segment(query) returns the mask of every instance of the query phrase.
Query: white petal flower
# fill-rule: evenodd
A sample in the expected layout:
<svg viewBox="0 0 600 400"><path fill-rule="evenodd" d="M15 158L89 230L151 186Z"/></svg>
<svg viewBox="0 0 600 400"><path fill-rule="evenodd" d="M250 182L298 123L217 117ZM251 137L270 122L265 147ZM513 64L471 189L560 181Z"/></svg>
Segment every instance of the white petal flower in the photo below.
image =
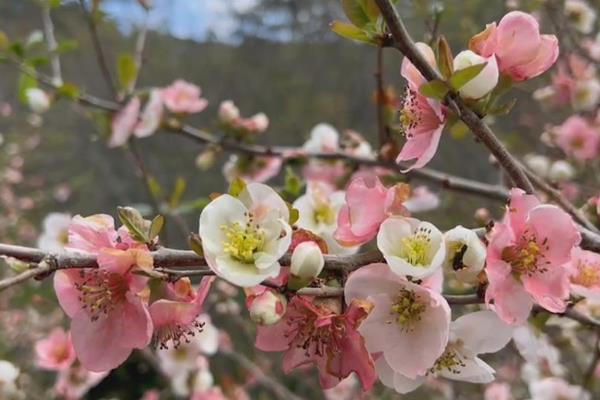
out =
<svg viewBox="0 0 600 400"><path fill-rule="evenodd" d="M336 129L327 123L320 123L314 127L311 131L309 140L304 143L303 148L306 152L312 153L325 152L333 152L339 150L339 135Z"/></svg>
<svg viewBox="0 0 600 400"><path fill-rule="evenodd" d="M16 381L21 371L10 362L5 360L0 360L0 398L5 399L13 399L21 398L20 395L22 395L17 387Z"/></svg>
<svg viewBox="0 0 600 400"><path fill-rule="evenodd" d="M524 161L528 168L531 169L534 173L540 177L545 178L548 174L550 167L551 163L549 158L545 156L537 154L528 154L524 157Z"/></svg>
<svg viewBox="0 0 600 400"><path fill-rule="evenodd" d="M565 14L574 27L582 33L587 34L592 32L597 15L595 10L591 7L583 0L565 0Z"/></svg>
<svg viewBox="0 0 600 400"><path fill-rule="evenodd" d="M466 283L473 283L485 265L486 255L486 248L475 232L459 225L444 234L444 240L446 248L446 255L444 263L445 269L455 274L457 279Z"/></svg>
<svg viewBox="0 0 600 400"><path fill-rule="evenodd" d="M61 252L68 243L68 230L72 219L69 214L61 213L50 213L45 218L43 222L43 231L38 240L38 247L42 250L53 252Z"/></svg>
<svg viewBox="0 0 600 400"><path fill-rule="evenodd" d="M404 202L404 205L410 213L416 213L429 211L438 208L440 204L440 199L435 193L431 192L427 186L419 186L411 190L411 194L409 199Z"/></svg>
<svg viewBox="0 0 600 400"><path fill-rule="evenodd" d="M345 192L341 191L332 191L329 185L322 182L312 181L307 184L307 190L305 194L301 196L293 203L293 207L299 211L299 218L296 224L299 227L310 231L318 235L326 241L328 248L328 253L336 255L348 255L356 253L360 246L348 247L341 246L334 238L334 233L337 227L337 217L341 208L345 203Z"/></svg>
<svg viewBox="0 0 600 400"><path fill-rule="evenodd" d="M26 90L25 95L29 106L34 113L38 114L45 113L50 107L50 98L46 92L41 89L33 87Z"/></svg>
<svg viewBox="0 0 600 400"><path fill-rule="evenodd" d="M575 170L572 165L568 162L564 160L559 160L554 162L550 168L548 176L553 182L565 182L571 180L575 175Z"/></svg>
<svg viewBox="0 0 600 400"><path fill-rule="evenodd" d="M309 279L317 277L321 272L324 266L324 258L319 245L311 241L305 241L296 246L291 257L290 270L291 274L302 279Z"/></svg>
<svg viewBox="0 0 600 400"><path fill-rule="evenodd" d="M573 108L577 111L589 111L594 110L600 99L600 81L594 78L593 79L577 80L575 86L571 100Z"/></svg>
<svg viewBox="0 0 600 400"><path fill-rule="evenodd" d="M153 89L143 111L140 116L140 120L136 125L134 129L134 135L138 137L146 137L152 135L159 127L162 119L163 111L163 106L160 89Z"/></svg>
<svg viewBox="0 0 600 400"><path fill-rule="evenodd" d="M382 223L377 236L377 245L386 260L392 271L399 275L417 278L424 278L434 273L443 263L446 253L442 234L434 225L411 218L395 217L390 217Z"/></svg>
<svg viewBox="0 0 600 400"><path fill-rule="evenodd" d="M591 400L591 395L585 390L581 386L571 385L561 378L553 377L549 377L530 383L529 388L531 396L531 400Z"/></svg>
<svg viewBox="0 0 600 400"><path fill-rule="evenodd" d="M459 93L463 97L474 99L479 99L494 89L498 82L499 76L499 71L495 55L486 58L479 55L470 50L464 50L457 54L453 61L454 70L458 71L471 66L482 64L487 62L487 65L483 68L480 73L459 89Z"/></svg>
<svg viewBox="0 0 600 400"><path fill-rule="evenodd" d="M212 201L201 213L199 233L201 237L206 261L215 274L233 284L244 287L253 286L268 278L278 276L280 269L279 260L286 252L291 242L291 229L288 224L289 212L285 203L274 190L264 184L252 183L247 185L238 198L225 194Z"/></svg>
<svg viewBox="0 0 600 400"><path fill-rule="evenodd" d="M240 112L237 106L230 100L225 100L220 104L218 112L219 119L224 122L232 122L240 117Z"/></svg>

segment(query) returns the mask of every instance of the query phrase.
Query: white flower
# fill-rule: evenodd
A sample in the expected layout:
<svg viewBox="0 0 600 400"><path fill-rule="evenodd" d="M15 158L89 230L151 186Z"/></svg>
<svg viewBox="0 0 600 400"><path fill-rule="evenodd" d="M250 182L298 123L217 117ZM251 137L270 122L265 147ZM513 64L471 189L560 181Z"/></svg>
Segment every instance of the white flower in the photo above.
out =
<svg viewBox="0 0 600 400"><path fill-rule="evenodd" d="M360 246L348 247L341 246L334 238L334 233L337 228L337 217L341 208L345 203L345 192L341 191L332 191L329 185L319 181L309 181L305 195L300 196L292 205L299 211L299 218L296 224L299 227L310 231L318 235L326 241L328 248L328 253L336 255L348 255L356 253Z"/></svg>
<svg viewBox="0 0 600 400"><path fill-rule="evenodd" d="M339 150L339 134L331 125L324 123L320 123L314 127L311 131L309 140L304 143L303 148L307 153L332 152Z"/></svg>
<svg viewBox="0 0 600 400"><path fill-rule="evenodd" d="M574 27L582 33L587 34L592 32L596 18L596 11L583 0L565 0L565 14Z"/></svg>
<svg viewBox="0 0 600 400"><path fill-rule="evenodd" d="M591 399L590 394L581 387L575 385L571 385L561 378L549 377L530 383L529 388L531 396L531 400L587 400Z"/></svg>
<svg viewBox="0 0 600 400"><path fill-rule="evenodd" d="M548 176L553 182L565 182L571 180L575 175L575 171L572 165L568 162L564 160L559 160L554 162L550 168Z"/></svg>
<svg viewBox="0 0 600 400"><path fill-rule="evenodd" d="M550 168L551 162L548 157L541 155L531 153L533 154L528 154L524 157L524 161L527 167L533 171L537 175L542 178L546 178Z"/></svg>
<svg viewBox="0 0 600 400"><path fill-rule="evenodd" d="M46 92L41 89L33 87L35 88L30 88L25 91L25 95L29 106L34 113L38 114L45 113L50 107L50 98Z"/></svg>
<svg viewBox="0 0 600 400"><path fill-rule="evenodd" d="M433 210L439 207L440 203L440 199L436 194L432 192L425 186L418 186L411 191L410 198L404 202L404 205L409 212L414 213L424 212L428 211Z"/></svg>
<svg viewBox="0 0 600 400"><path fill-rule="evenodd" d="M442 234L435 226L428 222L423 222L413 218L389 217L381 225L377 237L377 246L382 253L392 271L401 276L410 276L416 278L424 278L434 273L443 263L446 253Z"/></svg>
<svg viewBox="0 0 600 400"><path fill-rule="evenodd" d="M444 353L438 359L427 373L453 380L475 383L488 383L494 380L494 369L478 357L479 354L494 353L504 348L511 338L513 328L501 321L493 311L484 310L468 314L458 318L450 324L450 337ZM376 362L376 368L382 382L387 386L393 388L400 393L407 393L415 389L425 382L426 374L412 379L394 371L383 357Z"/></svg>
<svg viewBox="0 0 600 400"><path fill-rule="evenodd" d="M5 360L0 360L0 398L4 399L8 399L19 398L20 392L16 385L16 381L21 371L10 362Z"/></svg>
<svg viewBox="0 0 600 400"><path fill-rule="evenodd" d="M523 379L527 382L532 382L540 379L544 376L550 375L557 376L563 376L566 372L560 361L560 351L550 343L546 335L542 333L535 333L533 329L528 325L524 325L516 328L513 333L513 341L518 351L526 361L523 365L521 373Z"/></svg>
<svg viewBox="0 0 600 400"><path fill-rule="evenodd" d="M231 122L239 118L240 114L239 110L231 100L226 100L220 103L218 113L219 119L224 122Z"/></svg>
<svg viewBox="0 0 600 400"><path fill-rule="evenodd" d="M249 183L237 198L227 194L221 195L204 208L200 216L199 231L207 264L217 275L233 284L244 287L256 286L265 279L278 276L280 269L279 260L286 252L291 242L291 229L288 224L289 214L287 205L275 191L264 184Z"/></svg>
<svg viewBox="0 0 600 400"><path fill-rule="evenodd" d="M354 373L352 373L347 377L342 380L334 387L330 389L322 390L326 400L351 400L356 399L356 393L359 383L358 379Z"/></svg>
<svg viewBox="0 0 600 400"><path fill-rule="evenodd" d="M324 258L320 248L315 242L309 241L298 244L295 248L291 257L290 270L291 274L302 279L311 279L317 277L321 272L324 266Z"/></svg>
<svg viewBox="0 0 600 400"><path fill-rule="evenodd" d="M151 135L159 128L162 118L163 110L163 106L160 89L153 89L143 111L140 116L140 119L137 123L134 129L134 135L138 137L146 137Z"/></svg>
<svg viewBox="0 0 600 400"><path fill-rule="evenodd" d="M40 249L45 251L54 252L62 251L68 242L68 229L72 219L69 214L61 213L50 213L44 218L43 225L43 231L38 240L37 244Z"/></svg>
<svg viewBox="0 0 600 400"><path fill-rule="evenodd" d="M499 74L497 62L494 55L487 58L480 56L470 50L464 50L456 55L453 62L454 70L458 71L471 66L482 64L487 62L487 64L480 73L459 89L459 93L463 97L474 99L479 99L494 89L498 82Z"/></svg>
<svg viewBox="0 0 600 400"><path fill-rule="evenodd" d="M444 234L444 238L446 249L446 255L444 265L445 269L455 274L458 280L467 283L473 283L484 266L486 258L486 248L475 232L459 225Z"/></svg>
<svg viewBox="0 0 600 400"><path fill-rule="evenodd" d="M269 124L269 120L265 113L258 113L249 118L251 119L250 120L254 126L254 130L258 132L263 132L268 128Z"/></svg>
<svg viewBox="0 0 600 400"><path fill-rule="evenodd" d="M594 78L592 79L580 80L576 81L574 91L572 95L571 102L574 109L578 111L589 111L595 109L600 99L600 82Z"/></svg>

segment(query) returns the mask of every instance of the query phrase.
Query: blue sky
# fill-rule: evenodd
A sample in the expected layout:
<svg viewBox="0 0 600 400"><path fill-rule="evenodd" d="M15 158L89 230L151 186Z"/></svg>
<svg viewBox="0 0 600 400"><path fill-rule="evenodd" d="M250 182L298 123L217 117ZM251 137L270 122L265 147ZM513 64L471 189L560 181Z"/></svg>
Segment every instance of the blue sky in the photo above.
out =
<svg viewBox="0 0 600 400"><path fill-rule="evenodd" d="M221 41L232 42L231 35L235 30L235 22L230 15L232 10L242 12L255 5L256 0L153 0L153 7L149 15L149 25L151 29L162 31L181 39L205 40L208 31L212 30ZM144 18L144 12L136 0L105 0L101 2L101 7L126 35L141 24Z"/></svg>

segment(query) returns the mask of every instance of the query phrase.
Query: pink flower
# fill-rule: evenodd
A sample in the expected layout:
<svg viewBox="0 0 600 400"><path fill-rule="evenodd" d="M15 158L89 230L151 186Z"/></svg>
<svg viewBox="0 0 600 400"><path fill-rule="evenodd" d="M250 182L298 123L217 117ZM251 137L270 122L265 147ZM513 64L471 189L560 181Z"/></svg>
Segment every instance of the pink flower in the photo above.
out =
<svg viewBox="0 0 600 400"><path fill-rule="evenodd" d="M388 365L392 371L409 381L425 375L444 352L449 339L450 325L450 307L442 295L425 287L410 282L391 271L387 264L370 264L352 273L345 285L345 299L348 304L356 299L364 299L372 303L374 308L358 330L364 338L367 349L370 353L382 353L380 361Z"/></svg>
<svg viewBox="0 0 600 400"><path fill-rule="evenodd" d="M37 357L37 366L44 369L60 371L69 368L75 360L76 356L71 340L70 334L59 327L56 327L47 338L39 340L35 344L35 349Z"/></svg>
<svg viewBox="0 0 600 400"><path fill-rule="evenodd" d="M196 392L191 396L190 400L228 400L228 397L225 396L219 386L216 386L209 389L200 392Z"/></svg>
<svg viewBox="0 0 600 400"><path fill-rule="evenodd" d="M417 186L411 191L411 195L409 199L403 203L404 205L409 212L414 213L424 212L433 210L439 207L440 203L440 199L438 195L430 191L427 186Z"/></svg>
<svg viewBox="0 0 600 400"><path fill-rule="evenodd" d="M87 370L77 363L75 363L71 368L62 370L60 371L54 387L56 394L67 400L77 400L82 398L89 390L95 386L107 376L109 372L92 372Z"/></svg>
<svg viewBox="0 0 600 400"><path fill-rule="evenodd" d="M369 312L370 306L366 303L356 301L351 303L344 314L335 314L327 306L314 304L308 297L295 296L290 302L286 313L281 321L274 325L257 327L256 348L265 351L284 351L283 364L284 372L289 373L292 369L311 364L316 365L319 370L321 386L325 389L333 388L353 372L357 374L365 390L369 390L377 380L372 359L365 348L363 338L357 333L357 328Z"/></svg>
<svg viewBox="0 0 600 400"><path fill-rule="evenodd" d="M571 292L577 295L585 297L590 297L600 299L600 254L584 250L578 247L574 247L571 253L571 259L567 265L569 271L571 286Z"/></svg>
<svg viewBox="0 0 600 400"><path fill-rule="evenodd" d="M529 389L531 396L531 400L590 400L591 398L590 394L582 387L570 384L561 378L553 377L549 377L533 382L529 385Z"/></svg>
<svg viewBox="0 0 600 400"><path fill-rule="evenodd" d="M542 74L554 64L558 57L559 50L557 37L553 35L540 35L538 22L534 17L526 13L518 11L512 11L504 16L496 27L495 22L487 26L485 30L471 38L469 45L470 49L484 57L488 57L495 54L499 64L500 72L511 77L515 82L524 81Z"/></svg>
<svg viewBox="0 0 600 400"><path fill-rule="evenodd" d="M109 147L118 147L124 145L129 139L137 123L141 105L140 99L137 97L133 97L124 108L119 111L113 118L111 127L112 129L108 144Z"/></svg>
<svg viewBox="0 0 600 400"><path fill-rule="evenodd" d="M240 155L232 154L223 167L223 173L228 182L230 182L239 177L248 183L252 182L263 183L278 175L281 169L282 161L281 157L267 157Z"/></svg>
<svg viewBox="0 0 600 400"><path fill-rule="evenodd" d="M484 394L484 400L513 400L513 396L512 396L509 384L505 383L493 382L486 387Z"/></svg>
<svg viewBox="0 0 600 400"><path fill-rule="evenodd" d="M408 186L401 184L396 185L388 189L373 175L363 174L354 179L349 183L346 193L346 204L342 206L338 215L338 226L334 234L335 239L344 246L353 246L365 243L372 239L376 236L382 222L390 215L409 215L402 203L408 198Z"/></svg>
<svg viewBox="0 0 600 400"><path fill-rule="evenodd" d="M161 93L163 102L168 110L174 113L184 113L186 114L199 112L205 109L208 104L207 100L201 97L201 89L197 86L183 80L177 80L169 86L163 89Z"/></svg>
<svg viewBox="0 0 600 400"><path fill-rule="evenodd" d="M161 349L167 349L170 342L176 349L182 342L189 342L189 338L194 336L203 329L204 325L197 320L202 311L202 306L207 296L212 283L216 277L204 277L201 282L197 291L192 288L189 278L183 278L172 284L167 284L167 292L165 297L152 303L149 308L149 312L151 317L154 328L154 336Z"/></svg>
<svg viewBox="0 0 600 400"><path fill-rule="evenodd" d="M579 242L581 238L571 217L561 209L553 205L541 204L535 196L525 194L521 189L512 189L510 202L503 221L495 225L491 233L487 253L487 263L486 270L489 283L486 293L486 303L494 302L495 309L501 319L510 324L522 324L527 318L534 303L552 312L563 312L566 307L566 300L569 294L569 283L568 270L564 265L570 258L571 251Z"/></svg>
<svg viewBox="0 0 600 400"><path fill-rule="evenodd" d="M594 159L599 154L600 136L600 132L584 118L578 115L575 115L570 117L561 125L554 128L555 142L567 155L581 161L586 161Z"/></svg>
<svg viewBox="0 0 600 400"><path fill-rule="evenodd" d="M419 87L427 81L406 57L402 63L401 74L408 82L407 93L401 110L401 122L404 128L405 134L407 140L396 159L397 164L403 161L416 159L415 163L404 171L406 172L414 168L420 168L427 164L433 157L437 149L445 123L446 117L442 105L439 101L427 98L419 93ZM435 57L431 48L423 43L417 43L418 48L422 54L431 65L435 67Z"/></svg>
<svg viewBox="0 0 600 400"><path fill-rule="evenodd" d="M69 230L69 248L97 254L98 269L73 269L56 271L54 278L54 287L61 307L71 319L71 333L74 347L78 358L86 369L97 372L110 370L125 361L134 348L143 348L149 344L152 334L152 321L141 292L146 288L147 277L132 273L135 268L152 268L153 262L146 246L133 241L126 229L122 228L116 231L111 217L106 215L97 215L86 218L75 216Z"/></svg>
<svg viewBox="0 0 600 400"><path fill-rule="evenodd" d="M141 114L140 119L137 123L134 129L135 136L140 137L146 137L152 135L159 127L162 119L163 109L163 104L160 90L154 88L150 93L149 98L142 113Z"/></svg>

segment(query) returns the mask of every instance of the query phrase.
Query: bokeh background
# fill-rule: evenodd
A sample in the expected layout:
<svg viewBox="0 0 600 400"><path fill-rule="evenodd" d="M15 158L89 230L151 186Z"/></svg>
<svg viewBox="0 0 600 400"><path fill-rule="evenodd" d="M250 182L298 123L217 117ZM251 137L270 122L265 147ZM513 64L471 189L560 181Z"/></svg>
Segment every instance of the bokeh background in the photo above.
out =
<svg viewBox="0 0 600 400"><path fill-rule="evenodd" d="M147 20L150 26L139 87L166 86L178 77L199 85L210 106L203 112L188 119L194 126L214 130L218 104L232 98L246 116L265 111L272 123L259 142L266 144L302 145L315 123L327 122L339 129L355 129L375 144L377 129L373 96L375 85L376 48L343 40L330 31L329 22L344 18L338 0L156 0ZM92 111L61 99L48 113L36 117L18 99L19 72L6 62L0 65L0 105L5 107L0 118L0 241L34 246L44 217L53 210L74 214L115 213L117 205L131 205L150 211L148 194L127 151L106 147L106 129ZM199 211L211 192L224 192L227 186L220 169L227 156L222 156L208 172L197 168L194 161L203 147L175 134L161 133L138 143L155 184L168 198L178 178L187 184L177 213L192 230L196 230ZM33 371L31 344L49 326L64 323L48 282L13 289L0 295L0 359L11 359L24 370ZM456 53L465 47L469 37L483 29L484 24L499 19L508 10L503 0L401 0L398 6L414 38L427 40L432 25L439 19L439 31L445 34ZM52 13L58 41L72 49L61 56L64 79L99 97L110 98L96 60L86 20L77 1L65 1ZM494 121L494 128L511 149L520 155L535 149L545 124L562 120L561 110L550 115L531 100L531 92L545 83L543 78L524 85L514 92L519 104L509 115ZM142 9L136 0L102 0L99 32L113 75L118 54L134 49L136 36L145 17ZM447 132L431 167L462 176L496 184L501 178L480 144L460 132ZM138 399L147 388L166 386L165 380L138 354L89 393L88 398ZM425 216L444 228L472 221L473 210L484 206L499 215L501 205L482 198L458 194L431 185L443 201L441 207ZM0 0L0 29L9 37L24 40L42 27L40 6L33 0ZM253 333L239 327L240 317L215 316L216 325L231 334L236 348L254 358ZM272 372L291 389L308 398L321 398L314 375L306 374L283 378L276 361ZM217 381L240 380L247 372L232 360L217 358L212 365ZM400 55L394 50L385 51L385 82L401 94ZM28 398L43 398L54 377L51 373L31 372ZM186 247L185 237L169 221L166 228L169 246ZM273 398L271 392L259 386L251 392L253 398ZM536 8L537 2L522 1L521 9ZM278 357L259 357L267 365Z"/></svg>

